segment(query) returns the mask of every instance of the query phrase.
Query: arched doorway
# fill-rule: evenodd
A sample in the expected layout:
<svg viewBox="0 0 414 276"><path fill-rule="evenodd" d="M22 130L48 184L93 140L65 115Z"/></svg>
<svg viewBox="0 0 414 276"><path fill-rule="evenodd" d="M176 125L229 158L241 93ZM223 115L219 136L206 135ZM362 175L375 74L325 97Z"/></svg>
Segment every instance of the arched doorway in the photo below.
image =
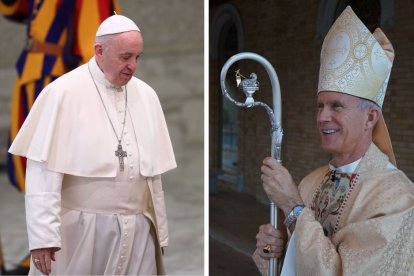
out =
<svg viewBox="0 0 414 276"><path fill-rule="evenodd" d="M228 58L234 54L242 51L244 47L244 33L240 16L238 11L234 5L228 4L223 4L217 11L211 21L210 36L210 61L214 61L215 66L210 73L210 77L215 79L212 91L213 94L209 101L216 99L215 110L210 110L210 113L214 113L217 117L214 122L217 126L216 136L212 139L216 145L212 148L216 149L214 166L215 168L213 173L210 172L210 191L215 191L215 184L218 177L228 183L235 186L236 190L243 191L243 178L238 168L237 133L238 108L226 100L221 96L219 84L219 79L221 68ZM239 91L231 91L235 94ZM230 85L227 87L234 87L234 85Z"/></svg>

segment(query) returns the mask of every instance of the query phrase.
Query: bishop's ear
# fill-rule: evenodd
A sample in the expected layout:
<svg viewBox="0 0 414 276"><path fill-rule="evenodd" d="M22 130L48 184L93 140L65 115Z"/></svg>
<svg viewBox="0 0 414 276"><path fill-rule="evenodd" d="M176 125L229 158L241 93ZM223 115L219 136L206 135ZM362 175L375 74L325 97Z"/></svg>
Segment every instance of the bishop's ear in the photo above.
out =
<svg viewBox="0 0 414 276"><path fill-rule="evenodd" d="M378 122L381 112L381 110L377 108L373 107L371 108L369 108L368 113L366 125L367 129L373 129L377 122Z"/></svg>

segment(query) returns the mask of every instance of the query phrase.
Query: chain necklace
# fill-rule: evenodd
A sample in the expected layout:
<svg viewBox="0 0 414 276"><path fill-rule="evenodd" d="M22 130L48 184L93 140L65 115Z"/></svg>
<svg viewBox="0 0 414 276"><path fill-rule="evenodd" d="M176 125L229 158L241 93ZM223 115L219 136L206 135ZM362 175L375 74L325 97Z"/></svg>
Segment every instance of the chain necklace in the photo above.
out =
<svg viewBox="0 0 414 276"><path fill-rule="evenodd" d="M115 152L115 156L118 157L120 169L120 171L124 171L124 157L128 156L127 155L127 152L122 150L122 137L123 139L124 130L126 122L127 104L127 88L125 84L124 88L125 86L125 105L124 118L122 124L122 129L120 138L119 139L113 123L111 119L110 118L108 111L104 103L103 99L96 83L91 72L88 62L88 69L94 84L97 92L100 98L106 113L108 119L118 142L117 149Z"/></svg>

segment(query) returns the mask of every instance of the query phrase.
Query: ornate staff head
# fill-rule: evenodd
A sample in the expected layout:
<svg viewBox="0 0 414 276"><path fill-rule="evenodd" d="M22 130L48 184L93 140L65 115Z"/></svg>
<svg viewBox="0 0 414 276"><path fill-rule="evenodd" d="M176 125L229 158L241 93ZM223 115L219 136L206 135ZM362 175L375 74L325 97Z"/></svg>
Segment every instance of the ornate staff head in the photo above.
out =
<svg viewBox="0 0 414 276"><path fill-rule="evenodd" d="M283 133L281 125L281 98L280 87L276 72L270 62L258 54L246 52L244 53L240 53L233 56L225 63L222 69L220 80L222 92L224 96L237 106L242 107L249 107L259 106L264 107L270 119L271 125L272 142L271 151L272 157L280 161L281 145ZM265 67L266 71L268 74L271 82L273 99L273 110L265 103L259 101L255 101L253 97L254 93L259 90L259 82L255 73L251 73L249 78L244 77L238 69L236 72L236 85L242 90L246 96L246 99L244 103L234 100L228 92L225 81L228 70L232 64L243 59L255 60Z"/></svg>
<svg viewBox="0 0 414 276"><path fill-rule="evenodd" d="M247 98L246 99L245 103L247 107L249 107L254 103L253 94L257 91L259 90L259 83L257 80L257 76L254 72L250 74L250 78L246 78L242 75L240 74L240 70L236 70L236 78L237 86L243 91ZM241 78L245 78L242 81Z"/></svg>

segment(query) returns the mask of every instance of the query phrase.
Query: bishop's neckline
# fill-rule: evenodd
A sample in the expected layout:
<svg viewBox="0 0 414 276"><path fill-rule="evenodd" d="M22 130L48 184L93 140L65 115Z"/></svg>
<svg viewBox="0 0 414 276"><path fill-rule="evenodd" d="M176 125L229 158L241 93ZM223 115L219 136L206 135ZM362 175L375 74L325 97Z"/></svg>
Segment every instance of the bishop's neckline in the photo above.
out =
<svg viewBox="0 0 414 276"><path fill-rule="evenodd" d="M338 167L336 167L330 163L329 164L329 168L332 170L334 170L340 173L354 173L357 167L362 159L362 158L359 159L351 163Z"/></svg>

